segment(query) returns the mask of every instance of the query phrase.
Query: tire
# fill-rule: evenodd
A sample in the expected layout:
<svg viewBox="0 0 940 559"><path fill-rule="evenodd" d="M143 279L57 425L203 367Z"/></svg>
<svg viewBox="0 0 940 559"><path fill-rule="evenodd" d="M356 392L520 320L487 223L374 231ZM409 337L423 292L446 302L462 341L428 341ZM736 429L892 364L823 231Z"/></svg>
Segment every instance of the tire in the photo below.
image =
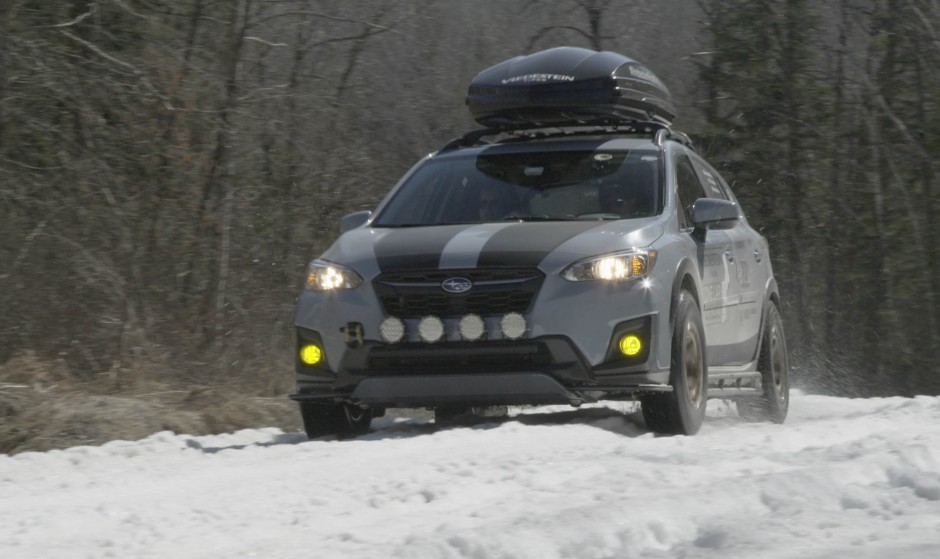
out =
<svg viewBox="0 0 940 559"><path fill-rule="evenodd" d="M301 402L300 407L304 430L309 440L328 435L336 435L342 437L358 436L368 432L373 418L373 410L345 404L322 404Z"/></svg>
<svg viewBox="0 0 940 559"><path fill-rule="evenodd" d="M670 385L674 388L671 393L652 394L642 398L642 412L648 428L657 433L677 435L693 435L698 432L704 419L707 402L707 357L703 325L698 304L690 292L682 289L677 300L672 342Z"/></svg>
<svg viewBox="0 0 940 559"><path fill-rule="evenodd" d="M761 374L762 391L759 397L751 399L740 399L737 403L739 415L744 419L750 421L766 421L780 424L784 422L788 412L789 396L789 367L787 347L781 316L775 303L770 301L758 361L758 369Z"/></svg>

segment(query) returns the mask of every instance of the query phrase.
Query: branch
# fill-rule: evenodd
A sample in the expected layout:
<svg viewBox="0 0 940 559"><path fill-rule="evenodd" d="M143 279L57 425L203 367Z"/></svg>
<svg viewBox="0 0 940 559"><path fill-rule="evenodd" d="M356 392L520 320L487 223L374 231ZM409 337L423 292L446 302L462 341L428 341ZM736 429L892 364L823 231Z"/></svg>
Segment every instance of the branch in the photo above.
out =
<svg viewBox="0 0 940 559"><path fill-rule="evenodd" d="M324 14L319 12L305 11L290 11L276 14L254 21L247 25L246 28L254 27L279 18L291 16L309 16L317 18L346 23L351 23L360 24L384 30L390 30L389 28L363 20L359 20Z"/></svg>
<svg viewBox="0 0 940 559"><path fill-rule="evenodd" d="M80 38L68 31L62 30L60 33L88 48L100 56L122 67L127 69L135 75L143 75L143 72L130 64L122 61L108 54L93 44Z"/></svg>
<svg viewBox="0 0 940 559"><path fill-rule="evenodd" d="M341 97L347 87L360 55L364 47L366 39L373 35L384 32L384 31L366 28L362 34L354 39L358 41L353 47L349 62L340 80L337 90L336 97Z"/></svg>
<svg viewBox="0 0 940 559"><path fill-rule="evenodd" d="M940 38L937 31L931 23L931 19L916 6L911 5L912 12L916 14L921 20L930 37L932 43L938 50L940 53Z"/></svg>
<svg viewBox="0 0 940 559"><path fill-rule="evenodd" d="M576 27L564 25L560 26L552 25L554 26L548 26L541 29L537 32L529 42L526 48L526 51L532 49L538 40L549 32L558 29L573 31L581 35L588 40L591 41L592 37L584 31Z"/></svg>
<svg viewBox="0 0 940 559"><path fill-rule="evenodd" d="M112 3L116 4L127 12L134 16L144 19L149 19L148 16L141 14L136 12L122 0L111 0Z"/></svg>
<svg viewBox="0 0 940 559"><path fill-rule="evenodd" d="M94 14L97 8L97 4L92 4L88 12L85 13L78 16L72 21L60 24L43 26L38 26L38 28L62 28L74 26L78 24L88 17Z"/></svg>
<svg viewBox="0 0 940 559"><path fill-rule="evenodd" d="M290 46L286 43L273 43L258 37L251 36L247 36L243 38L246 41L252 41L256 42L272 47L287 47Z"/></svg>
<svg viewBox="0 0 940 559"><path fill-rule="evenodd" d="M0 274L0 280L5 280L11 278L19 267L28 254L31 247L34 241L47 225L50 218L47 217L36 226L31 233L26 236L19 252L13 262L10 269L4 274Z"/></svg>
<svg viewBox="0 0 940 559"><path fill-rule="evenodd" d="M868 75L862 75L865 84L877 105L894 125L895 127L914 149L928 164L934 170L934 164L933 157L926 151L921 142L916 139L904 121L894 113L876 85L872 83Z"/></svg>
<svg viewBox="0 0 940 559"><path fill-rule="evenodd" d="M105 59L130 71L133 75L137 76L142 84L162 101L166 109L171 110L173 107L168 97L161 92L149 79L143 71L128 63L124 62L105 52L92 43L80 38L68 31L61 30L60 33L86 47Z"/></svg>

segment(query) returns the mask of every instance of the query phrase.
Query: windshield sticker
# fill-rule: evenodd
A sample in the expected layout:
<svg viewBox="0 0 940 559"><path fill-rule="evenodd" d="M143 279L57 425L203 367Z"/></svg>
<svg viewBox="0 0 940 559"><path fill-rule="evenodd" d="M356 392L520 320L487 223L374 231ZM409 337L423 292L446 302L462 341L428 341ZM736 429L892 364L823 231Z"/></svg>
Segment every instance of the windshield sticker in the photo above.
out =
<svg viewBox="0 0 940 559"><path fill-rule="evenodd" d="M658 161L658 157L656 156L645 156L641 157L641 160L645 162L653 162Z"/></svg>

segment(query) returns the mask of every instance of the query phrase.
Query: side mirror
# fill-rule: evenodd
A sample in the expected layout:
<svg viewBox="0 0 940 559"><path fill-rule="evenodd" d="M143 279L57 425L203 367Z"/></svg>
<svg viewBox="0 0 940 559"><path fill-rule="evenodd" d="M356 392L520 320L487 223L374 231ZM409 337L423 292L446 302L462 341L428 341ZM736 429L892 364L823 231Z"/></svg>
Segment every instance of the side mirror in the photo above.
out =
<svg viewBox="0 0 940 559"><path fill-rule="evenodd" d="M738 205L728 200L709 198L698 198L693 206L692 215L694 226L693 236L697 239L704 240L708 229L731 229L739 223L741 217Z"/></svg>
<svg viewBox="0 0 940 559"><path fill-rule="evenodd" d="M340 232L344 233L350 230L358 227L366 223L370 219L372 212L368 210L364 210L345 215L340 219Z"/></svg>

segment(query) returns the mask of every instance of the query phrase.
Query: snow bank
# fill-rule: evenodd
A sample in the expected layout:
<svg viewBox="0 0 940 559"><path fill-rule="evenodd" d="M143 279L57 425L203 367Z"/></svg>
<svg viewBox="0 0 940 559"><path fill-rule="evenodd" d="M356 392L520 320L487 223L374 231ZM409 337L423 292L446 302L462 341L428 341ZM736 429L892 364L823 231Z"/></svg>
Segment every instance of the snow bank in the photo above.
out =
<svg viewBox="0 0 940 559"><path fill-rule="evenodd" d="M709 419L697 437L655 437L627 407L560 411L538 408L505 421L442 429L420 421L385 420L370 434L351 441L320 440L307 442L303 435L265 428L203 438L161 433L140 441L0 457L0 555L4 557L207 557L592 558L625 557L818 558L937 557L940 547L940 398L851 400L794 393L789 421L783 426L743 423L724 402L710 401Z"/></svg>

